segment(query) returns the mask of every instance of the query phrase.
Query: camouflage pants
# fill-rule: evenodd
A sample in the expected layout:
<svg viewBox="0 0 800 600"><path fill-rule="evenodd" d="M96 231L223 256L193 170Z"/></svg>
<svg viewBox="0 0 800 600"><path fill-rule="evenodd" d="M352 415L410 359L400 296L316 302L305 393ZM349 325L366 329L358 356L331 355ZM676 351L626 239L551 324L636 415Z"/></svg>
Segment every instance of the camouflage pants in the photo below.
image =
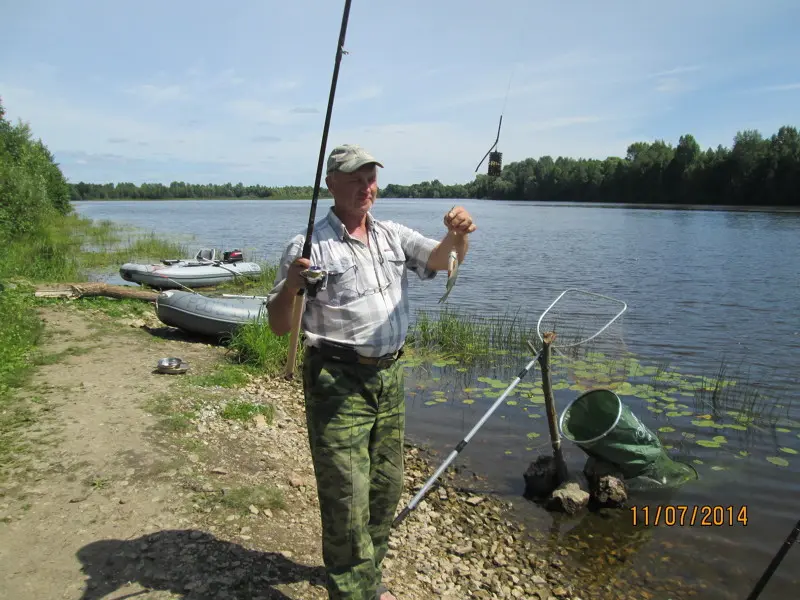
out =
<svg viewBox="0 0 800 600"><path fill-rule="evenodd" d="M306 356L303 368L303 376L309 441L316 477L322 524L322 552L326 569L329 599L374 600L382 572L381 563L387 551L390 528L401 495L403 483L403 444L405 421L405 408L402 366L396 363L387 369L329 361L318 355Z"/></svg>

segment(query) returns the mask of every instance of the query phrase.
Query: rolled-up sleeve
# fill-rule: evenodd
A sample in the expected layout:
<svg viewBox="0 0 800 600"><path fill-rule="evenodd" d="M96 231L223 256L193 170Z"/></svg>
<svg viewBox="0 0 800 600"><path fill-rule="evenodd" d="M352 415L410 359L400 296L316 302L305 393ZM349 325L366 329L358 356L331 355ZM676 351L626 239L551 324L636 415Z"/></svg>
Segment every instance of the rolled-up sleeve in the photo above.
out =
<svg viewBox="0 0 800 600"><path fill-rule="evenodd" d="M305 241L303 235L296 235L289 243L284 251L279 264L273 287L267 294L267 307L281 291L285 280L287 276L289 267L294 260L302 254L302 247Z"/></svg>
<svg viewBox="0 0 800 600"><path fill-rule="evenodd" d="M406 264L408 269L416 273L421 280L426 280L433 279L436 275L438 271L427 268L427 264L432 251L438 246L439 241L429 238L410 228L395 222L389 221L384 223L398 238L403 251L406 257Z"/></svg>

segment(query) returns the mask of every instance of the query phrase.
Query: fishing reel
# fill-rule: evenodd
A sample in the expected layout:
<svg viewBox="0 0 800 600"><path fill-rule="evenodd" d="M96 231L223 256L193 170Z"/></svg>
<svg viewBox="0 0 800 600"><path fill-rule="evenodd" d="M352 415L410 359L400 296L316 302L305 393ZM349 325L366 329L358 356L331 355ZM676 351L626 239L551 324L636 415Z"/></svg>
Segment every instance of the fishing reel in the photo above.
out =
<svg viewBox="0 0 800 600"><path fill-rule="evenodd" d="M306 292L309 297L315 297L322 283L327 278L327 271L324 271L320 266L312 266L300 273L306 281Z"/></svg>

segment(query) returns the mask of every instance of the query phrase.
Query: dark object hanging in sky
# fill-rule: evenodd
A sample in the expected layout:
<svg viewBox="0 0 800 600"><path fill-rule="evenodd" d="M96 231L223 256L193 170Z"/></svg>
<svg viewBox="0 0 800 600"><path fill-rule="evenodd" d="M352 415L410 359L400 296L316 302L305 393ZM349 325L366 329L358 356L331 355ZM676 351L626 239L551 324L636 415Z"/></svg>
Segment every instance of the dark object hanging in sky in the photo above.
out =
<svg viewBox="0 0 800 600"><path fill-rule="evenodd" d="M487 175L495 177L501 175L502 169L502 152L495 150L499 140L500 131L503 118L501 114L498 127L496 140L481 160L475 171L477 173L485 159L489 156L488 170Z"/></svg>

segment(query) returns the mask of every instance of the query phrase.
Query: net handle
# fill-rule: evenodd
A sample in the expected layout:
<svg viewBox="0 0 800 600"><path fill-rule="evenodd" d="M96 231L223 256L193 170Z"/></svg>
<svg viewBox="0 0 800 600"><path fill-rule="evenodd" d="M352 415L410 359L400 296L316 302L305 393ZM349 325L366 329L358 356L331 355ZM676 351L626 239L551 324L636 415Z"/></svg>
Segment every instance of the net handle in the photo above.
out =
<svg viewBox="0 0 800 600"><path fill-rule="evenodd" d="M561 345L557 344L552 345L554 349L561 347L572 347L580 345L592 340L603 332L621 316L627 309L627 304L623 301L604 295L575 288L568 288L561 293L547 308L540 316L537 322L537 334L542 342L543 336L541 330L541 323L543 319L554 306L560 301L563 296L569 292L576 292L580 294L585 294L605 299L622 305L621 310L609 321L600 329L591 336L585 339L580 340L576 342Z"/></svg>

